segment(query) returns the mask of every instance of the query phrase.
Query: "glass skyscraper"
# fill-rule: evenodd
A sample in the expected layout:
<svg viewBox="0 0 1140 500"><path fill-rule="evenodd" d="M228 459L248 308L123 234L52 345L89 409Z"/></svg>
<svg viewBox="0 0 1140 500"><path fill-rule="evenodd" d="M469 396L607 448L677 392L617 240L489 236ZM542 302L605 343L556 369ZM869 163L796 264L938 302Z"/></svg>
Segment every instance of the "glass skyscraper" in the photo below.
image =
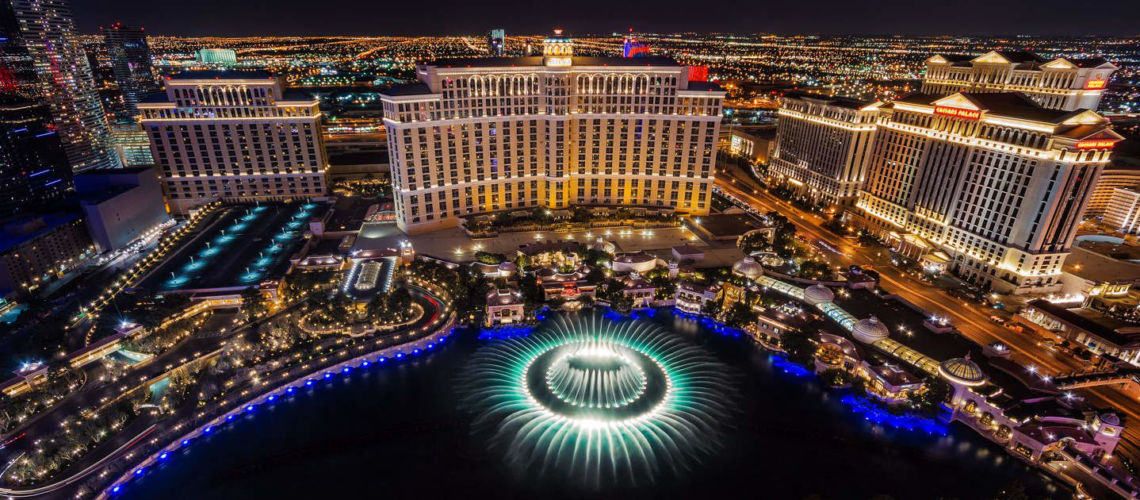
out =
<svg viewBox="0 0 1140 500"><path fill-rule="evenodd" d="M93 79L90 67L81 45L77 40L69 4L66 0L5 0L0 5L0 9L10 10L1 17L14 17L23 46L30 55L40 84L43 99L49 104L53 119L72 169L78 171L94 168L121 166L118 158L109 147L109 127Z"/></svg>

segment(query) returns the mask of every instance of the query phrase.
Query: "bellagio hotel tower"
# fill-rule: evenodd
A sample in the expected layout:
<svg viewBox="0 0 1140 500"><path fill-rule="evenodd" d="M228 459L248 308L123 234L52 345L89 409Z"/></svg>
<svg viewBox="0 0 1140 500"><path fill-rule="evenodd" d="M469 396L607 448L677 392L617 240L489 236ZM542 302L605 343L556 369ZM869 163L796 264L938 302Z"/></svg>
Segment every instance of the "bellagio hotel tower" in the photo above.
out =
<svg viewBox="0 0 1140 500"><path fill-rule="evenodd" d="M707 215L711 201L711 189L724 92L714 84L689 80L689 69L665 57L618 58L574 57L571 40L558 31L544 42L542 56L437 60L417 67L418 82L393 88L382 95L399 227L410 234L456 226L459 218L474 214L541 207L557 209L586 205L612 205L663 208L690 215Z"/></svg>

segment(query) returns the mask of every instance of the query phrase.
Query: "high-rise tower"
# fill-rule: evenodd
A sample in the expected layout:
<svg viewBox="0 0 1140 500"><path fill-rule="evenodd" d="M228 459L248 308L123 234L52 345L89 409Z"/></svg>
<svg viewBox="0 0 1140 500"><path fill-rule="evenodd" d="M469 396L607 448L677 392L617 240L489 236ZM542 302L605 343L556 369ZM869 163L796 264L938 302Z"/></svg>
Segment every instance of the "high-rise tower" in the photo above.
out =
<svg viewBox="0 0 1140 500"><path fill-rule="evenodd" d="M489 31L487 41L489 54L492 56L500 57L504 55L505 49L505 30L501 29L493 29Z"/></svg>
<svg viewBox="0 0 1140 500"><path fill-rule="evenodd" d="M140 121L150 138L150 145L168 203L174 212L184 212L213 200L260 201L321 197L325 192L328 165L321 130L321 114L318 100L303 92L286 90L281 79L264 72L191 71L166 78L166 99L157 98L140 104Z"/></svg>
<svg viewBox="0 0 1140 500"><path fill-rule="evenodd" d="M51 121L46 105L16 97L0 97L0 218L5 220L51 201L61 199L70 189L70 171L57 134L49 128Z"/></svg>
<svg viewBox="0 0 1140 500"><path fill-rule="evenodd" d="M134 118L138 115L137 104L145 95L158 91L159 87L152 72L149 47L143 29L115 23L109 27L100 29L103 35L115 78L123 100L122 118Z"/></svg>
<svg viewBox="0 0 1140 500"><path fill-rule="evenodd" d="M19 35L34 64L34 69L38 77L43 97L49 105L72 169L78 171L91 168L119 166L118 158L108 148L108 125L95 86L89 64L82 47L77 40L69 5L66 0L6 0L0 4L0 9L6 10L5 16L13 16L17 22Z"/></svg>
<svg viewBox="0 0 1140 500"><path fill-rule="evenodd" d="M32 58L20 35L19 24L12 9L8 8L4 3L0 3L0 94L13 95L25 98L34 98L40 95L41 91L39 81L36 75Z"/></svg>

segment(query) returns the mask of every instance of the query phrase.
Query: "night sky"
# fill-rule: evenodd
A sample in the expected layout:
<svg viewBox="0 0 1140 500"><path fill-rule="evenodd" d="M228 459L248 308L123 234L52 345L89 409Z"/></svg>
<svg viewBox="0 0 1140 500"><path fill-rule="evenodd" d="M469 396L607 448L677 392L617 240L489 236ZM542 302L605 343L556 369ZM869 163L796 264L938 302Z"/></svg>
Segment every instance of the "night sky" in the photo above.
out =
<svg viewBox="0 0 1140 500"><path fill-rule="evenodd" d="M87 34L115 21L144 26L150 33L181 35L353 35L476 34L493 27L505 27L509 33L544 33L557 24L572 33L605 33L633 27L641 31L676 31L799 34L949 34L1140 35L1140 0L779 0L733 0L713 2L694 0L656 0L652 1L590 0L559 1L401 0L71 0L80 30Z"/></svg>

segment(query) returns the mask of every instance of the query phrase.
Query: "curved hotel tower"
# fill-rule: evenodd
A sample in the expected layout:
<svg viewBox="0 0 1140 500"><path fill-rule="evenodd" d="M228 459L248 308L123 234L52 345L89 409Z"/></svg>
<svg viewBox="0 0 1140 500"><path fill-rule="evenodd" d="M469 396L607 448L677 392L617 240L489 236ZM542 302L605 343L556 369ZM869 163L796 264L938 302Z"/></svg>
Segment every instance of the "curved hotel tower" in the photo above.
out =
<svg viewBox="0 0 1140 500"><path fill-rule="evenodd" d="M617 205L669 208L679 213L702 215L708 213L724 91L704 81L689 81L689 69L663 57L618 58L574 57L571 40L558 33L544 41L544 56L439 60L417 67L420 82L396 87L382 94L399 227L410 234L457 226L459 218L473 214L539 207L562 209L574 205Z"/></svg>

